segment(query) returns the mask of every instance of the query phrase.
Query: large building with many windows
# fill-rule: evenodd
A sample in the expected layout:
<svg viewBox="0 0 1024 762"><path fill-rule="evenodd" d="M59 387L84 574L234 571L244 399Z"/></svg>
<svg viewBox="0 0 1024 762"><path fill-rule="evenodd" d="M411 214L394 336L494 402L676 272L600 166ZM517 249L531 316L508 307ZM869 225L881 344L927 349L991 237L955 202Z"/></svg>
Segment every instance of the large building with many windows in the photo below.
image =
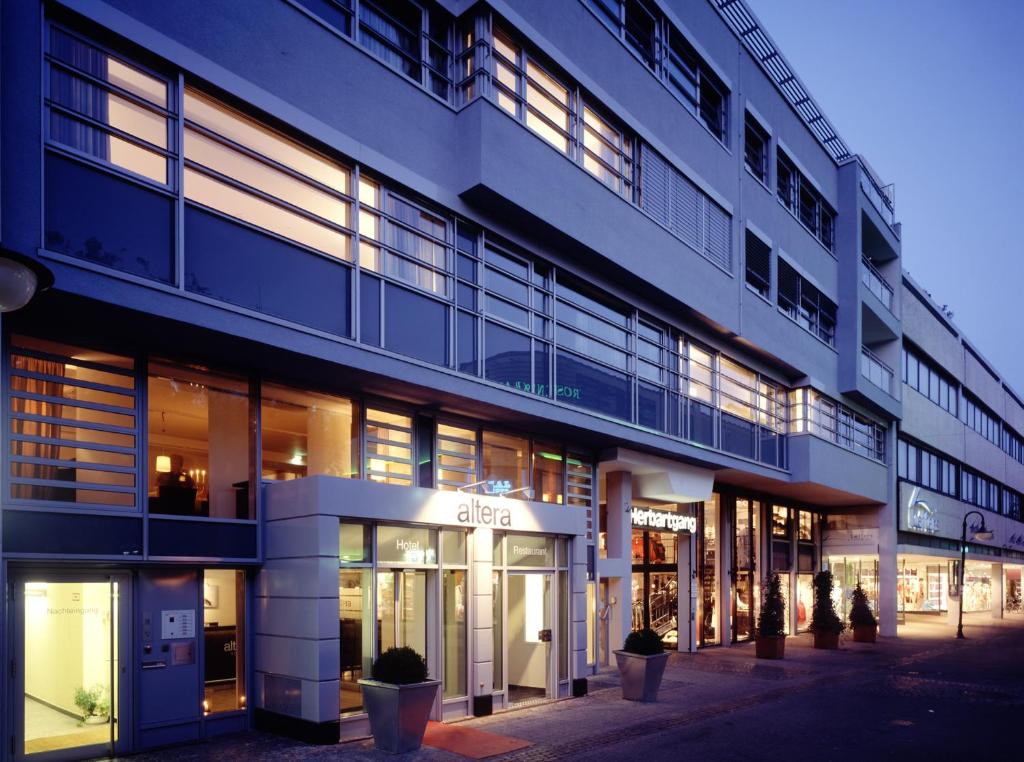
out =
<svg viewBox="0 0 1024 762"><path fill-rule="evenodd" d="M81 757L137 751L256 726L326 743L366 731L360 684L376 655L394 644L415 647L443 685L432 716L441 720L581 693L631 628L651 626L682 651L750 640L765 576L781 574L791 634L807 629L812 574L826 566L870 588L886 635L911 611L948 610L956 518L971 504L1004 514L992 545L971 547L968 581L976 609L1020 585L1020 505L1024 408L902 268L891 190L849 149L742 0L276 0L139 3L128 0L26 0L0 3L0 236L5 256L27 256L53 273L54 286L2 320L3 468L0 474L0 582L4 587L0 759Z"/></svg>

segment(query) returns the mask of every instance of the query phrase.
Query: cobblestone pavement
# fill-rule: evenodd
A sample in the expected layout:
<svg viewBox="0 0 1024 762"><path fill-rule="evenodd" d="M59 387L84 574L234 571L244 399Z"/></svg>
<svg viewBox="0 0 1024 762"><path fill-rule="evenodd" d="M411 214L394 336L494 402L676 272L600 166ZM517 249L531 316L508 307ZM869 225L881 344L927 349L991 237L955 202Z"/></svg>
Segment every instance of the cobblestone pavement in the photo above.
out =
<svg viewBox="0 0 1024 762"><path fill-rule="evenodd" d="M803 759L838 759L859 748L859 755L908 760L979 759L1024 757L1024 740L1017 742L1015 730L1024 718L1024 621L993 624L983 621L968 626L969 641L955 641L954 630L944 622L922 622L903 629L899 639L881 639L875 646L844 640L838 652L815 651L807 634L789 638L784 662L754 660L751 645L704 650L696 654L672 654L656 704L640 704L621 700L616 672L606 670L590 679L588 697L560 701L464 721L476 728L532 741L534 746L491 759L497 762L541 762L560 759L626 759L642 756L646 762L697 755L704 759L775 759L784 754ZM249 733L132 758L149 762L233 762L244 760L334 759L359 760L396 759L376 751L371 740L356 740L334 746L312 746L262 733ZM428 748L397 759L429 762L465 759L449 752Z"/></svg>

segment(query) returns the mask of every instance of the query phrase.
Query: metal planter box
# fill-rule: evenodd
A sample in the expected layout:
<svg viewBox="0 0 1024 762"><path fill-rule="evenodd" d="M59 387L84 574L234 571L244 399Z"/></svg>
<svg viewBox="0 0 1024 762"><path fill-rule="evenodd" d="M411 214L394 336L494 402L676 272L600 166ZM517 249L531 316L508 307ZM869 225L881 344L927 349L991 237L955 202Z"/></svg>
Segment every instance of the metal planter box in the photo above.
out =
<svg viewBox="0 0 1024 762"><path fill-rule="evenodd" d="M622 693L624 699L643 702L655 702L669 656L668 653L647 656L616 650L615 654L621 679Z"/></svg>
<svg viewBox="0 0 1024 762"><path fill-rule="evenodd" d="M365 679L358 681L362 689L363 698L376 748L389 753L404 753L417 750L421 747L427 723L441 682L436 681L399 685Z"/></svg>

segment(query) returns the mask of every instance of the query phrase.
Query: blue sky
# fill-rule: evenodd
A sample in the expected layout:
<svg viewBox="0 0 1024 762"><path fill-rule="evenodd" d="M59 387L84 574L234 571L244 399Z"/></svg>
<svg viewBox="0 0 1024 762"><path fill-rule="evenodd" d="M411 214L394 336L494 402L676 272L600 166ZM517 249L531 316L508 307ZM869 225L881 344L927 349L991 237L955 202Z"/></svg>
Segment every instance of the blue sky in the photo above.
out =
<svg viewBox="0 0 1024 762"><path fill-rule="evenodd" d="M1019 394L1024 394L1024 204L1024 46L1019 35L1024 19L1024 1L1012 0L746 0L852 151L863 154L885 183L895 182L897 219L903 223L903 267L942 304L948 304L960 329Z"/></svg>

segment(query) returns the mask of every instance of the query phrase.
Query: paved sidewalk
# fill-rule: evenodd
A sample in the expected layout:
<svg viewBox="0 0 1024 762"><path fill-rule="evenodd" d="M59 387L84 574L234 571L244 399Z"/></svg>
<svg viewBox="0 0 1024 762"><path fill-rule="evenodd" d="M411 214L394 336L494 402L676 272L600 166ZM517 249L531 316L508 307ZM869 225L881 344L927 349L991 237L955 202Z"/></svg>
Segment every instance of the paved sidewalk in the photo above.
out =
<svg viewBox="0 0 1024 762"><path fill-rule="evenodd" d="M756 706L761 707L814 690L827 692L833 686L883 675L912 694L917 665L942 657L953 658L960 649L966 662L969 654L995 646L995 641L1024 636L1024 621L974 620L965 625L968 640L956 641L954 627L943 621L913 622L901 630L901 638L880 638L876 645L855 643L844 635L839 651L814 650L808 634L787 638L785 661L755 660L752 644L706 649L696 654L672 654L656 704L641 704L621 700L617 672L610 668L589 679L590 695L462 721L479 729L531 741L534 746L491 759L497 762L533 762L599 755L605 747L702 724ZM358 740L327 747L312 746L261 733L250 733L134 758L151 762L319 759L448 761L466 759L448 752L426 748L417 753L395 757L376 752L371 740ZM1024 702L1024 686L1014 684L980 697ZM950 679L938 687L959 696L969 697L972 683ZM929 681L928 690L937 690L935 681Z"/></svg>

